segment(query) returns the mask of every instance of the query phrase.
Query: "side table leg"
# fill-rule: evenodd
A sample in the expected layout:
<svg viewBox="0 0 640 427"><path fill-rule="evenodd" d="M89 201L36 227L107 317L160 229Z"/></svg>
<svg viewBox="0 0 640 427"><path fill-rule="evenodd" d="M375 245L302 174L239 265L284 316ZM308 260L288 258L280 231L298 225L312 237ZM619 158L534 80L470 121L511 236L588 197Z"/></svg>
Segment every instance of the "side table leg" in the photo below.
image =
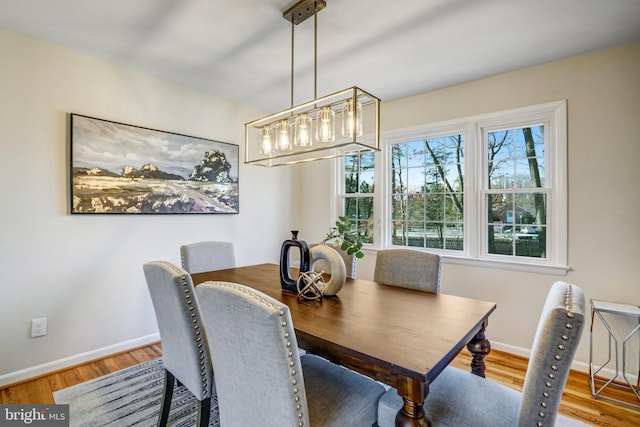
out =
<svg viewBox="0 0 640 427"><path fill-rule="evenodd" d="M486 367L484 359L491 349L490 342L485 336L486 322L485 322L480 330L472 340L467 344L467 348L472 355L471 368L471 372L474 374L484 378Z"/></svg>

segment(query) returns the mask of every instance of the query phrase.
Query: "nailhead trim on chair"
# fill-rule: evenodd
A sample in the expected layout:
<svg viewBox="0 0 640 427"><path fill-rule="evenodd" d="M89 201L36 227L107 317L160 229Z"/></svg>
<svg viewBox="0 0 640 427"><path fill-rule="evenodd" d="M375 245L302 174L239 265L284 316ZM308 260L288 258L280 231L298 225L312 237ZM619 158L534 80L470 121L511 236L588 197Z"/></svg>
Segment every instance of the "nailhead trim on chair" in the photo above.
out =
<svg viewBox="0 0 640 427"><path fill-rule="evenodd" d="M184 295L192 321L193 330L198 347L202 384L202 388L204 392L204 397L209 398L207 378L206 375L207 366L205 362L205 356L202 341L202 336L199 325L200 319L197 318L197 314L193 305L192 297L189 291L187 277L182 271L176 268L173 264L165 262L163 263L176 273L179 274Z"/></svg>
<svg viewBox="0 0 640 427"><path fill-rule="evenodd" d="M273 303L267 301L254 292L230 282L207 282L214 285L232 288L248 294L269 307L274 307ZM302 420L303 416L301 411L300 398L298 395L299 389L297 386L297 380L293 379L292 384L292 389L294 396L295 405L297 412L297 417L301 420L297 423L299 427L305 426ZM289 350L287 355L290 360L289 365L291 368L291 375L295 376L297 372L295 368L295 361L293 358L293 351ZM286 347L290 349L292 345L291 341L289 339L289 332L284 332L283 337L286 343ZM275 306L276 309L280 310L279 315L284 317L285 313L281 306ZM287 325L286 321L282 320L281 325L284 329Z"/></svg>
<svg viewBox="0 0 640 427"><path fill-rule="evenodd" d="M566 315L568 319L574 319L575 316L573 312L573 288L571 284L566 284L565 299L565 305ZM555 373L551 372L546 375L551 381L545 382L545 386L550 389L554 388L552 381L556 379ZM559 353L554 356L554 360L558 361L562 361L562 356L560 353L566 349L565 344L559 344L557 347ZM541 420L536 423L536 427L544 427L543 421L546 415L545 411L540 411L538 415ZM565 326L569 333L573 331L573 324L569 321ZM560 338L565 342L570 340L569 335L563 334ZM543 398L547 400L550 396L550 392L543 392ZM543 409L547 409L547 404L544 400L539 404ZM552 371L557 371L558 369L557 365L553 364L550 367Z"/></svg>

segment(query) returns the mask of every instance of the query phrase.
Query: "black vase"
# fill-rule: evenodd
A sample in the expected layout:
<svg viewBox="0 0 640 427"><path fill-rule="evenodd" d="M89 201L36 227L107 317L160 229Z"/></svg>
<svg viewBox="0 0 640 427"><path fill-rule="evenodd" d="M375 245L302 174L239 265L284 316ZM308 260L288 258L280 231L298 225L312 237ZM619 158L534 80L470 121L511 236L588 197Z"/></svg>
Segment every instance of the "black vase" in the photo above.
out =
<svg viewBox="0 0 640 427"><path fill-rule="evenodd" d="M292 235L291 239L284 241L281 248L280 261L280 278L283 291L289 292L297 294L297 279L292 279L290 272L290 262L289 253L292 248L298 248L300 252L299 261L300 259L299 272L307 272L309 269L310 259L309 248L306 242L297 239L298 230L291 230Z"/></svg>

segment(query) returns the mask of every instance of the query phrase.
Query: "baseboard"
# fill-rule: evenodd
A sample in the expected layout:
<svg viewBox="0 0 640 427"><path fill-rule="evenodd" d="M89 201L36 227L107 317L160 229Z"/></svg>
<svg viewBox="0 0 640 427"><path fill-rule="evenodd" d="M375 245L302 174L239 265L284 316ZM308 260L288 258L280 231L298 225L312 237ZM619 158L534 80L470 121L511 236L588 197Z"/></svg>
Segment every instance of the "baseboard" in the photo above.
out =
<svg viewBox="0 0 640 427"><path fill-rule="evenodd" d="M491 341L491 348L498 350L527 358L531 357L530 356L530 349L527 349L506 344L498 342ZM585 373L589 374L589 367L588 363L581 362L574 360L572 363L571 369Z"/></svg>
<svg viewBox="0 0 640 427"><path fill-rule="evenodd" d="M149 335L97 349L87 352L56 360L21 370L0 375L0 388L10 384L16 383L61 370L118 353L147 345L160 341L160 337L159 333L154 333Z"/></svg>
<svg viewBox="0 0 640 427"><path fill-rule="evenodd" d="M490 341L491 347L493 349L512 354L523 357L528 358L530 357L530 349L523 348L495 341Z"/></svg>

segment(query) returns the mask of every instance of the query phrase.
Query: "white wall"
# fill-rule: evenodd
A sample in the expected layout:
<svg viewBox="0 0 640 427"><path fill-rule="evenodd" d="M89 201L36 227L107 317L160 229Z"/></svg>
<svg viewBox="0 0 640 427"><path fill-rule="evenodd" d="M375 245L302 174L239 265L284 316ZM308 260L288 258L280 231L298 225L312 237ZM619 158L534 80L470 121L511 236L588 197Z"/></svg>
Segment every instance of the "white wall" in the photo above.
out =
<svg viewBox="0 0 640 427"><path fill-rule="evenodd" d="M142 263L152 260L166 260L179 264L179 244L206 239L235 241L238 264L277 262L281 243L288 235L289 223L282 218L282 212L290 212L291 188L284 183L290 182L291 169L244 166L243 124L263 114L253 110L52 45L8 31L0 30L0 175L0 385L9 383L66 365L158 339L155 318L142 271ZM67 129L67 113L76 113L141 126L232 143L240 145L240 213L236 215L68 215L69 171ZM29 339L30 319L48 317L48 336Z"/></svg>
<svg viewBox="0 0 640 427"><path fill-rule="evenodd" d="M444 263L442 292L495 301L499 307L489 320L488 337L500 348L523 354L530 348L540 310L549 287L555 280L564 280L582 286L588 302L590 298L640 304L640 199L638 186L640 182L640 142L638 125L640 120L640 44L634 44L539 66L393 101L382 103L381 124L382 132L429 123L566 99L568 103L569 261L571 271L564 277ZM304 208L299 212L301 237L312 241L322 238L327 229L335 220L335 211L306 202L312 193L312 200L327 200L330 194L331 168L318 162L311 167L299 168L295 171L301 183L294 205ZM376 252L369 251L358 267L358 277L372 278ZM578 368L586 369L589 358L589 336L587 327L577 354Z"/></svg>

